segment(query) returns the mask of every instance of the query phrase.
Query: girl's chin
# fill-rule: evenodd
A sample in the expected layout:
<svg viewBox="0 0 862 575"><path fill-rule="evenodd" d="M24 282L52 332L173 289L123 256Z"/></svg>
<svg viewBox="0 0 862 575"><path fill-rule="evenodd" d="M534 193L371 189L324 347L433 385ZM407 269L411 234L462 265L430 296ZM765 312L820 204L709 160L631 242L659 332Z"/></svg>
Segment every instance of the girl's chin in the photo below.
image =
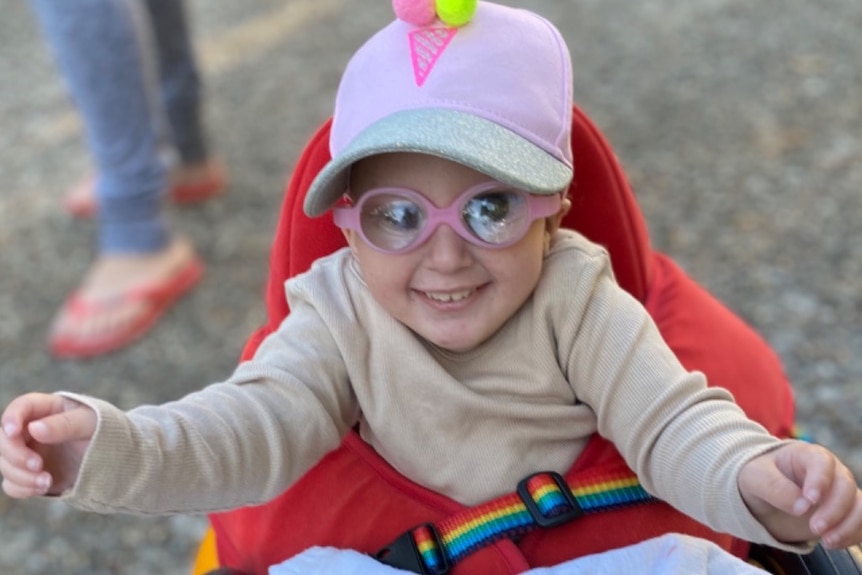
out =
<svg viewBox="0 0 862 575"><path fill-rule="evenodd" d="M436 347L454 353L466 353L478 347L484 340L478 342L476 337L465 337L466 334L462 332L455 334L435 334L423 335L424 338Z"/></svg>

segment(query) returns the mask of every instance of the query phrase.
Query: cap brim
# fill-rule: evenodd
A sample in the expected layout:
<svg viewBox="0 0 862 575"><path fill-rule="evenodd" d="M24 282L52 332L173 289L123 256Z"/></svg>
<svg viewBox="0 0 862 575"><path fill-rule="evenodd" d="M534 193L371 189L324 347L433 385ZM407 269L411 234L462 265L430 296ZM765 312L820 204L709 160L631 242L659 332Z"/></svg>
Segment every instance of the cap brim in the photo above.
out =
<svg viewBox="0 0 862 575"><path fill-rule="evenodd" d="M364 130L339 154L322 169L312 183L304 202L304 212L312 217L321 215L335 203L347 189L350 166L361 159L380 154L398 152L424 153L444 158L467 166L502 182L536 194L550 194L560 192L569 186L574 171L571 166L511 131L493 122L465 112L441 109L417 109L398 112L376 122Z"/></svg>

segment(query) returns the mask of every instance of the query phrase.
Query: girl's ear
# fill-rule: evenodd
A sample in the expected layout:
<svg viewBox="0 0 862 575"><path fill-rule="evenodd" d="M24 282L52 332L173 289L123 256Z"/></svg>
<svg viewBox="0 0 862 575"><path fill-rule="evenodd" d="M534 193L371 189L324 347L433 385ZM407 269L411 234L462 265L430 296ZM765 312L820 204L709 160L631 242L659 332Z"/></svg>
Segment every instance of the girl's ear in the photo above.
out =
<svg viewBox="0 0 862 575"><path fill-rule="evenodd" d="M560 209L557 213L550 217L546 218L546 226L544 238L544 252L545 256L549 252L554 235L561 226L563 219L569 211L571 207L571 201L565 197L562 201Z"/></svg>
<svg viewBox="0 0 862 575"><path fill-rule="evenodd" d="M560 209L556 214L547 218L546 223L546 232L552 235L561 227L562 221L571 209L571 201L567 198L563 198Z"/></svg>
<svg viewBox="0 0 862 575"><path fill-rule="evenodd" d="M357 255L356 248L357 235L355 231L350 229L342 228L341 227L341 231L345 238L352 254L355 259Z"/></svg>

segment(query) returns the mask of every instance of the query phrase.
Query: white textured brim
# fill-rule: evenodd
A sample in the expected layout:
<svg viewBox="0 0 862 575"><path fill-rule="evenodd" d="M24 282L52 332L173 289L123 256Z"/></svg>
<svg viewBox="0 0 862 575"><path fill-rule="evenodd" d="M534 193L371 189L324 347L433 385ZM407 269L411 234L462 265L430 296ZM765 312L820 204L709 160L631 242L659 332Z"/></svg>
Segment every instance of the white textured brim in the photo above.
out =
<svg viewBox="0 0 862 575"><path fill-rule="evenodd" d="M311 184L304 203L304 212L311 217L322 215L347 191L349 166L361 159L379 154L397 152L423 153L440 157L465 165L499 181L535 194L550 194L560 192L569 186L573 173L572 167L514 132L495 123L465 112L442 109L416 109L401 111L379 120L364 130L323 168Z"/></svg>

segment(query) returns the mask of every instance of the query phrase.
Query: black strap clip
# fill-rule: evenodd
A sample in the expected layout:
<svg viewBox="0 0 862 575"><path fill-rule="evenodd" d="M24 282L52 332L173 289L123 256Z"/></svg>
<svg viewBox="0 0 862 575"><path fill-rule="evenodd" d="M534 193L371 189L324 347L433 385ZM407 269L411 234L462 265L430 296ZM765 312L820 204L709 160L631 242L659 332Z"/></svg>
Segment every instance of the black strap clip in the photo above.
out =
<svg viewBox="0 0 862 575"><path fill-rule="evenodd" d="M435 526L429 522L409 530L402 534L391 543L378 550L374 555L377 560L386 565L421 575L446 575L451 568L445 554L442 542ZM415 530L423 527L427 528L434 539L439 566L433 570L427 566L416 544L413 534Z"/></svg>
<svg viewBox="0 0 862 575"><path fill-rule="evenodd" d="M570 488L564 479L559 473L552 471L546 471L529 475L518 483L517 493L527 508L534 521L543 528L553 527L572 520L581 517L584 513L574 496ZM546 476L551 478L556 484L566 501L567 509L556 512L550 516L544 515L530 493L528 487L528 482L536 476Z"/></svg>

